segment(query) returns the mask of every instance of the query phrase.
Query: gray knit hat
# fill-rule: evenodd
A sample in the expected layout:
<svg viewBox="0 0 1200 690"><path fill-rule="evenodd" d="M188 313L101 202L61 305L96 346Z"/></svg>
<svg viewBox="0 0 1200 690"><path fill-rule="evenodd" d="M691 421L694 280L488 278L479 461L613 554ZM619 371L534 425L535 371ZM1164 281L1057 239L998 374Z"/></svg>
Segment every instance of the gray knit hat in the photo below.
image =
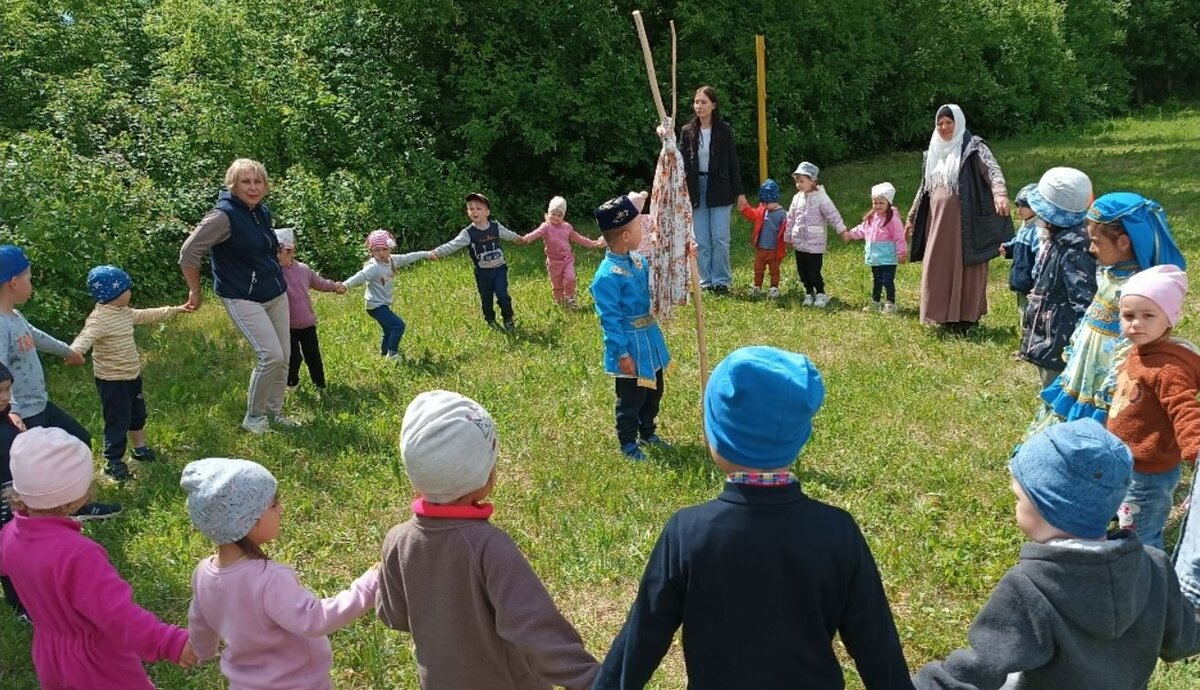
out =
<svg viewBox="0 0 1200 690"><path fill-rule="evenodd" d="M441 390L422 392L409 404L402 421L400 444L406 473L414 488L432 503L449 503L487 485L498 454L498 438L495 424L490 414L478 403L458 393Z"/></svg>
<svg viewBox="0 0 1200 690"><path fill-rule="evenodd" d="M218 545L236 542L247 535L273 502L277 489L277 481L266 468L257 463L243 459L207 458L187 464L183 471L180 485L187 493L187 508L192 522L199 531Z"/></svg>

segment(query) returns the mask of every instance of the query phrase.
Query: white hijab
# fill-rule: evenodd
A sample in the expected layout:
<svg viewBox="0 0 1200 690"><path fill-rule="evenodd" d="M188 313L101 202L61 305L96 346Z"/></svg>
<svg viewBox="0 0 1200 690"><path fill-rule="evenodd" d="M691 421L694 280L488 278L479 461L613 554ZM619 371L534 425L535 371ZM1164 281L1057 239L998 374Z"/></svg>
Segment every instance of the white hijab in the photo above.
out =
<svg viewBox="0 0 1200 690"><path fill-rule="evenodd" d="M957 194L963 138L967 128L965 117L960 108L953 103L938 108L939 114L943 108L948 108L954 121L954 131L950 140L944 140L937 130L936 123L937 117L935 114L935 125L925 159L925 186L928 191L938 187L945 187Z"/></svg>

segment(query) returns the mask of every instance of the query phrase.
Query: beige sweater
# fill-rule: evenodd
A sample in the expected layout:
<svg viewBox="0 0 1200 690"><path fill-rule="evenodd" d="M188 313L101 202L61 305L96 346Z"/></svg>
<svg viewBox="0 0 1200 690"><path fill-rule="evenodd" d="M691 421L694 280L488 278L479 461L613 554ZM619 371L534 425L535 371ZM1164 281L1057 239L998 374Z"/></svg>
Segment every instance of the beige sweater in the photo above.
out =
<svg viewBox="0 0 1200 690"><path fill-rule="evenodd" d="M377 604L378 617L391 628L413 633L421 687L425 690L457 690L477 687L492 690L544 690L553 686L571 690L590 688L599 668L571 624L566 621L510 536L484 519L439 518L419 514L393 528L385 538ZM450 511L481 511L468 507ZM420 511L421 500L413 508Z"/></svg>
<svg viewBox="0 0 1200 690"><path fill-rule="evenodd" d="M179 312L179 307L166 307L147 309L133 309L128 306L116 306L98 303L87 319L83 328L70 347L83 355L93 348L93 366L95 378L110 381L127 381L135 379L141 374L141 363L134 337L134 326L159 322L167 319Z"/></svg>

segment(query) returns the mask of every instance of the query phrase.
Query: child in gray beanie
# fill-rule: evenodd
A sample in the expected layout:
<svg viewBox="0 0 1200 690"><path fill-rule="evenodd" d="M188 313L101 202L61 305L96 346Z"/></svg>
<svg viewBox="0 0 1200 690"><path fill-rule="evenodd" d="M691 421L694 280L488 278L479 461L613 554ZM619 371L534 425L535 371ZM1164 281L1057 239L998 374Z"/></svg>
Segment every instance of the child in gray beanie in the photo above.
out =
<svg viewBox="0 0 1200 690"><path fill-rule="evenodd" d="M377 565L367 570L346 590L331 598L319 599L302 586L292 568L269 560L260 547L278 536L282 511L275 478L260 464L241 459L209 458L187 464L180 483L187 492L188 514L197 529L219 546L216 554L201 561L192 575L193 597L189 611L189 637L200 661L214 656L222 639L226 645L219 664L231 688L255 688L261 690L283 690L287 688L331 689L331 648L327 635L357 619L374 605L378 583Z"/></svg>
<svg viewBox="0 0 1200 690"><path fill-rule="evenodd" d="M591 689L598 667L574 628L565 620L514 541L501 529L488 523L494 507L484 502L494 486L499 441L491 414L476 402L457 393L437 390L420 394L409 404L402 422L400 445L406 473L419 497L412 503L413 518L392 528L384 541L377 614L389 628L412 633L421 687L430 690L446 688L506 688L510 690L543 690L551 685L572 690Z"/></svg>
<svg viewBox="0 0 1200 690"><path fill-rule="evenodd" d="M918 690L973 687L978 689L1145 688L1158 660L1173 661L1200 653L1200 624L1191 605L1182 595L1168 557L1161 550L1144 546L1135 533L1124 529L1106 534L1107 525L1124 497L1131 480L1133 460L1128 447L1096 421L1088 418L1053 426L1025 442L1011 460L1012 488L1017 497L1016 522L1032 541L1022 546L1019 563L1006 573L968 631L969 649L955 651L944 661L927 664L913 679Z"/></svg>

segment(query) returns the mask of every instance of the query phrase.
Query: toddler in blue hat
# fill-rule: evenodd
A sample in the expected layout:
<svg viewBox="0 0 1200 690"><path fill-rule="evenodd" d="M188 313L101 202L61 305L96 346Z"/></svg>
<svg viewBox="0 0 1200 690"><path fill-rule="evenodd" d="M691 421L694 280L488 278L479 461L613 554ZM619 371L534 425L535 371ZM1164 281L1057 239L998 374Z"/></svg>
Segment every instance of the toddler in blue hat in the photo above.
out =
<svg viewBox="0 0 1200 690"><path fill-rule="evenodd" d="M838 632L867 689L911 688L908 670L883 586L867 543L850 514L807 497L790 468L812 432L812 419L825 397L823 380L808 357L768 347L748 347L733 352L715 368L704 396L704 425L712 459L727 474L725 488L714 501L676 511L665 526L652 553L631 611L603 664L594 689L645 687L682 624L684 657L691 688L841 688L845 681L831 640Z"/></svg>
<svg viewBox="0 0 1200 690"><path fill-rule="evenodd" d="M759 205L754 207L746 206L741 209L741 214L753 224L750 240L755 252L753 285L751 294L756 297L761 295L765 273L769 270L771 283L768 295L770 299L779 299L780 266L787 249L787 243L784 238L785 224L787 213L780 204L780 188L777 182L768 178L760 187L758 195Z"/></svg>
<svg viewBox="0 0 1200 690"><path fill-rule="evenodd" d="M106 460L105 473L117 481L128 480L133 477L124 459L129 441L133 443L132 458L141 461L154 461L157 453L147 445L144 429L147 416L141 371L141 362L134 336L134 326L161 322L181 312L190 312L194 309L189 305L143 309L130 308L133 282L128 273L116 266L102 265L89 270L86 286L97 303L88 317L83 328L69 347L81 356L93 349L93 368L104 419L104 453Z"/></svg>
<svg viewBox="0 0 1200 690"><path fill-rule="evenodd" d="M1134 458L1124 443L1091 418L1055 425L1025 442L1011 459L1012 489L1017 498L1016 523L1031 540L1022 547L1019 562L1001 580L967 633L971 649L954 651L945 661L927 664L913 679L918 689L1017 687L1022 688L1146 688L1158 658L1171 662L1200 652L1200 624L1190 603L1183 597L1168 557L1160 550L1144 546L1134 531L1120 530L1105 534L1109 521L1121 503L1130 484Z"/></svg>

